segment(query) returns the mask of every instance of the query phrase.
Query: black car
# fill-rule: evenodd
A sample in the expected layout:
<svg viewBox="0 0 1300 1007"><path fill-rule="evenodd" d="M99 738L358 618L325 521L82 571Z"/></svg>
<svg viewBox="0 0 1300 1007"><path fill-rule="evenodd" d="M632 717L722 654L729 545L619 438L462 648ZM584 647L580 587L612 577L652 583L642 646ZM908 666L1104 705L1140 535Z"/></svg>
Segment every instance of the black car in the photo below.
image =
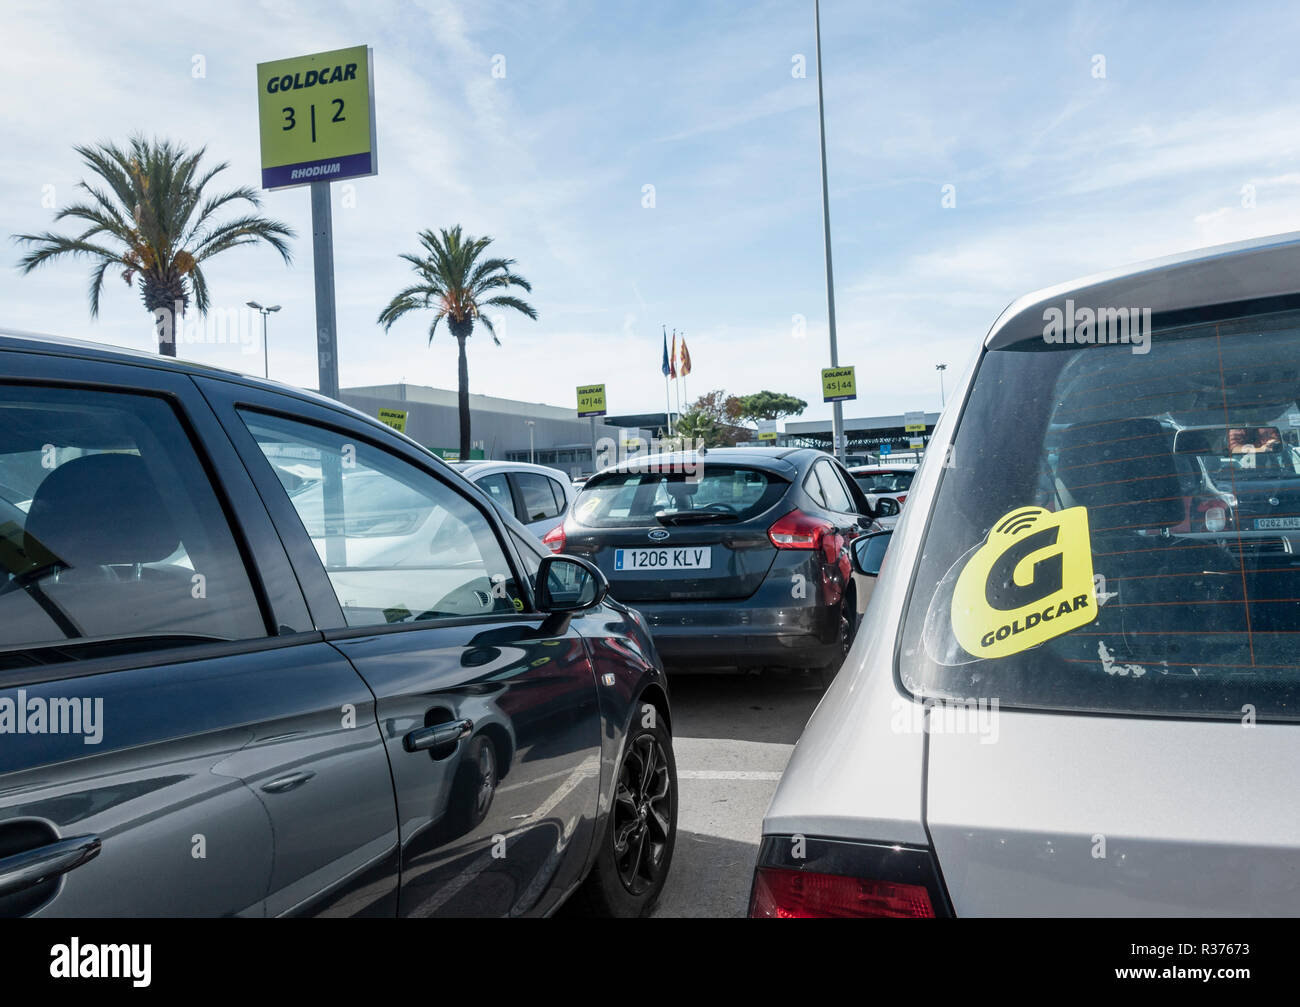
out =
<svg viewBox="0 0 1300 1007"><path fill-rule="evenodd" d="M861 489L836 460L820 450L801 448L726 448L634 458L593 475L583 488L563 524L542 539L553 550L589 559L607 576L613 597L637 607L649 621L658 649L670 667L772 667L837 671L858 623L850 547L854 539L873 527L874 513Z"/></svg>
<svg viewBox="0 0 1300 1007"><path fill-rule="evenodd" d="M608 596L604 575L580 559L553 556L440 459L377 421L317 395L163 358L29 337L0 334L0 916L339 915L531 915L552 913L571 893L604 914L641 914L655 901L672 859L678 797L666 682L649 633L637 613Z"/></svg>

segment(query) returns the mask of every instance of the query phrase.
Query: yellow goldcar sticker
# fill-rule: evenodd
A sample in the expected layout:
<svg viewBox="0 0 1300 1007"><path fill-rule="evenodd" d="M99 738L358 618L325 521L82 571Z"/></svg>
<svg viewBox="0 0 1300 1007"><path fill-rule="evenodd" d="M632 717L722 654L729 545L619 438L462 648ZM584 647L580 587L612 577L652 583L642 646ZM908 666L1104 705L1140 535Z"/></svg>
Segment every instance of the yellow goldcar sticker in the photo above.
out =
<svg viewBox="0 0 1300 1007"><path fill-rule="evenodd" d="M954 636L963 648L978 658L1000 658L1024 651L1093 621L1096 616L1091 548L1086 507L1078 506L1055 513L1039 507L1015 508L995 522L984 544L972 555L958 577L951 604L951 620Z"/></svg>

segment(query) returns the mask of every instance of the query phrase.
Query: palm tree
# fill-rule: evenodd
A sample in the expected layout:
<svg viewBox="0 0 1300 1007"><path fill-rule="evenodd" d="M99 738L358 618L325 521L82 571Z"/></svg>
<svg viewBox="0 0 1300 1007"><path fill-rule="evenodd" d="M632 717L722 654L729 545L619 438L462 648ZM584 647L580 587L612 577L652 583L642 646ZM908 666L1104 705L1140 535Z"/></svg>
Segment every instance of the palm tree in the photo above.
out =
<svg viewBox="0 0 1300 1007"><path fill-rule="evenodd" d="M397 320L412 310L429 309L434 311L428 335L430 345L438 324L444 317L459 346L458 371L459 448L461 460L469 459L470 433L469 389L466 344L477 320L491 333L495 345L500 345L492 322L481 310L491 307L514 309L536 321L537 311L522 299L505 292L513 286L531 293L529 281L511 271L516 260L503 258L480 258L494 239L464 235L458 225L450 229L440 229L439 235L427 229L419 235L424 255L404 254L400 257L410 263L420 280L396 294L379 316L378 321L387 333Z"/></svg>
<svg viewBox="0 0 1300 1007"><path fill-rule="evenodd" d="M175 329L192 297L200 313L207 313L211 298L201 264L227 249L260 241L268 242L288 264L292 256L287 242L295 233L284 224L249 212L218 223L216 212L234 202L261 206L256 191L247 185L204 198L205 187L229 164L199 170L205 147L192 152L167 140L149 140L136 135L124 149L109 143L74 148L100 182L78 184L91 199L59 210L55 222L68 218L86 222L86 228L75 237L53 233L14 235L14 240L32 247L18 265L24 274L60 256L88 257L92 263L89 297L91 318L97 318L105 275L110 268L120 267L128 287L136 280L144 305L158 324L159 353L176 356Z"/></svg>

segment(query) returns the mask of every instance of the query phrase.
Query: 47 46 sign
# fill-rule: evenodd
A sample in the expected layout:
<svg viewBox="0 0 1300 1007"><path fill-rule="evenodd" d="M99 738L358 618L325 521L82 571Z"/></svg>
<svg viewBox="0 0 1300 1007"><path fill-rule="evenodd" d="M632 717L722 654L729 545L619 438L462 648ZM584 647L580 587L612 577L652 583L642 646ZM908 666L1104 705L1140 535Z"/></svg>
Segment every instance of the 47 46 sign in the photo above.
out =
<svg viewBox="0 0 1300 1007"><path fill-rule="evenodd" d="M262 187L270 189L377 174L372 51L365 45L259 64L257 68Z"/></svg>

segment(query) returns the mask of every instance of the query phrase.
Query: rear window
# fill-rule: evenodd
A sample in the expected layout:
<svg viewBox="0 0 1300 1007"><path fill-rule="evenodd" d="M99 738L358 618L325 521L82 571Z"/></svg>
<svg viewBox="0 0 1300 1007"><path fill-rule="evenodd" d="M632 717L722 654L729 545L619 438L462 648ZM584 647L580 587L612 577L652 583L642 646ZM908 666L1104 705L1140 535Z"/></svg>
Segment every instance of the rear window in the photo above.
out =
<svg viewBox="0 0 1300 1007"><path fill-rule="evenodd" d="M853 473L854 479L865 493L876 494L891 494L905 491L910 488L914 474L912 471L886 471L888 472Z"/></svg>
<svg viewBox="0 0 1300 1007"><path fill-rule="evenodd" d="M934 505L906 615L900 664L903 684L917 695L959 699L995 698L1004 706L1159 715L1295 719L1300 712L1300 314L1289 312L1157 330L1145 355L1125 345L1051 345L1035 340L984 354Z"/></svg>
<svg viewBox="0 0 1300 1007"><path fill-rule="evenodd" d="M700 519L715 513L722 522L742 521L762 513L774 505L784 494L789 483L775 474L751 468L709 464L693 475L681 472L616 472L594 477L583 487L573 509L573 518L587 527L604 528L644 526L657 523L659 514L670 518L693 511Z"/></svg>

